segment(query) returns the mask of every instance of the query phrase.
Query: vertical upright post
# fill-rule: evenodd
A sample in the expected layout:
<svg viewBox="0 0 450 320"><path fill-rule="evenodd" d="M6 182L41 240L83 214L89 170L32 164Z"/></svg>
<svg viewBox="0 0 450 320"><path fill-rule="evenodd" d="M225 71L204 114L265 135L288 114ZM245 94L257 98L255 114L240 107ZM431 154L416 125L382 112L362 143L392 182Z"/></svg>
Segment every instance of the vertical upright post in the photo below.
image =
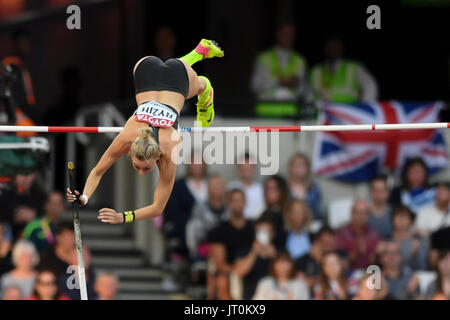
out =
<svg viewBox="0 0 450 320"><path fill-rule="evenodd" d="M76 246L78 265L78 280L80 291L81 300L88 300L87 293L85 271L81 233L79 216L77 208L77 204L76 201L72 203L72 208L74 227ZM75 194L76 187L75 184L75 166L73 162L68 162L67 166L68 168L70 189L73 194Z"/></svg>

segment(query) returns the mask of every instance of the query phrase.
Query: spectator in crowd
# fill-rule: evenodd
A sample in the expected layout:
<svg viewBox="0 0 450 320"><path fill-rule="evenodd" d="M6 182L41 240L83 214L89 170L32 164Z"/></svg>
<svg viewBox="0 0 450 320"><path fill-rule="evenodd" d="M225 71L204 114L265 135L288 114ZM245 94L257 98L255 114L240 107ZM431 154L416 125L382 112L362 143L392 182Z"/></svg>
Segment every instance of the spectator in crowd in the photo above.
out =
<svg viewBox="0 0 450 320"><path fill-rule="evenodd" d="M95 284L95 291L99 300L115 300L117 293L119 289L119 280L117 276L113 272L109 271L102 271L97 274Z"/></svg>
<svg viewBox="0 0 450 320"><path fill-rule="evenodd" d="M177 41L174 31L170 27L166 26L161 26L156 29L154 40L154 44L156 51L155 55L164 61L168 59L176 57L175 50L176 45Z"/></svg>
<svg viewBox="0 0 450 320"><path fill-rule="evenodd" d="M66 295L71 300L81 300L80 291L75 286L75 279L78 279L78 260L77 251L74 247L69 255L69 259L68 263L71 268L67 270L64 274L59 275L58 279L60 289L62 294ZM82 252L84 261L86 285L88 298L90 300L95 300L97 297L95 290L94 292L95 284L95 276L96 278L94 267L93 269L90 262L91 260L91 256L90 252L86 246L83 246Z"/></svg>
<svg viewBox="0 0 450 320"><path fill-rule="evenodd" d="M213 274L208 275L208 286L212 292L209 298L213 298L216 294L218 299L225 300L231 299L230 295L229 280L229 276L232 271L234 263L240 248L250 246L253 240L253 230L250 222L245 217L243 212L245 207L245 193L240 189L232 189L228 193L229 220L221 223L211 231L208 237L208 241L210 244L210 258L215 270Z"/></svg>
<svg viewBox="0 0 450 320"><path fill-rule="evenodd" d="M24 298L20 288L18 286L12 285L7 287L6 287L3 292L2 300L23 300Z"/></svg>
<svg viewBox="0 0 450 320"><path fill-rule="evenodd" d="M303 56L296 52L293 47L295 41L296 27L293 22L283 22L276 28L276 45L272 48L262 53L257 57L254 70L251 81L251 88L259 100L294 101L307 90L306 77L306 62Z"/></svg>
<svg viewBox="0 0 450 320"><path fill-rule="evenodd" d="M57 275L51 270L41 269L37 276L37 280L34 286L33 294L27 300L71 300L67 296L61 293L58 283L57 279Z"/></svg>
<svg viewBox="0 0 450 320"><path fill-rule="evenodd" d="M437 277L433 282L431 282L426 290L425 298L429 299L440 300L450 300L450 251L446 250L440 252L437 260L437 265L436 269Z"/></svg>
<svg viewBox="0 0 450 320"><path fill-rule="evenodd" d="M249 153L245 153L243 157L239 160L237 165L237 169L239 180L233 181L228 184L228 190L238 188L242 189L245 193L246 197L246 206L244 213L246 218L252 220L256 220L261 214L264 208L264 191L263 187L261 183L256 181L255 180L256 161L251 157Z"/></svg>
<svg viewBox="0 0 450 320"><path fill-rule="evenodd" d="M344 58L344 44L341 38L333 37L326 41L324 47L325 61L312 69L310 82L317 99L327 102L344 103L367 102L373 102L377 100L378 96L378 88L375 79L361 63Z"/></svg>
<svg viewBox="0 0 450 320"><path fill-rule="evenodd" d="M412 270L425 270L427 267L429 246L427 240L413 235L412 230L413 223L416 215L407 207L401 205L394 210L393 215L393 220L394 230L392 240L397 241L400 245L400 250L402 258L403 267L408 267Z"/></svg>
<svg viewBox="0 0 450 320"><path fill-rule="evenodd" d="M338 229L337 232L337 248L346 252L348 255L351 270L362 269L373 263L375 259L376 249L379 239L379 235L375 230L368 226L369 212L369 205L363 200L358 200L353 204L351 220L349 224Z"/></svg>
<svg viewBox="0 0 450 320"><path fill-rule="evenodd" d="M47 197L45 193L36 182L36 172L19 174L15 177L13 187L9 190L2 192L0 199L0 206L4 213L5 220L10 223L13 229L13 234L15 239L20 237L21 232L27 223L33 220L37 217L42 217L44 213L43 210L44 204Z"/></svg>
<svg viewBox="0 0 450 320"><path fill-rule="evenodd" d="M295 261L295 268L297 272L297 276L298 278L306 280L310 289L312 289L314 284L318 281L318 277L320 272L320 263L324 255L330 252L334 252L336 249L336 238L334 230L327 226L323 226L313 237L310 251L305 255L301 257Z"/></svg>
<svg viewBox="0 0 450 320"><path fill-rule="evenodd" d="M434 232L430 236L430 245L431 247L429 257L429 266L432 268L436 268L437 264L437 260L441 251L450 251L450 226L447 227L441 228Z"/></svg>
<svg viewBox="0 0 450 320"><path fill-rule="evenodd" d="M436 189L429 186L428 179L428 169L423 159L419 158L411 158L406 161L402 174L402 185L394 189L391 194L391 204L395 206L401 204L408 206L414 213L420 212L422 208L433 203L435 198Z"/></svg>
<svg viewBox="0 0 450 320"><path fill-rule="evenodd" d="M319 279L314 288L314 298L317 300L344 300L348 298L347 287L347 280L340 256L335 252L329 252L324 255L321 261Z"/></svg>
<svg viewBox="0 0 450 320"><path fill-rule="evenodd" d="M436 194L434 203L424 207L418 213L415 228L418 234L423 237L427 237L433 232L441 228L450 226L450 213L449 215L450 207L450 185L447 183L439 183L436 189Z"/></svg>
<svg viewBox="0 0 450 320"><path fill-rule="evenodd" d="M67 66L60 70L58 76L58 82L60 89L56 99L42 117L43 122L47 124L58 125L74 125L75 116L77 111L80 109L83 104L81 96L83 85L83 80L79 68L75 64L70 66Z"/></svg>
<svg viewBox="0 0 450 320"><path fill-rule="evenodd" d="M213 229L218 226L218 224L226 219L226 181L218 174L211 174L208 179L208 199L206 203L198 202L194 205L191 217L188 222L186 228L186 242L190 251L190 256L193 258L207 258L208 253L207 234Z"/></svg>
<svg viewBox="0 0 450 320"><path fill-rule="evenodd" d="M33 243L40 254L55 244L55 235L60 217L65 209L65 202L63 194L57 191L54 191L49 194L44 206L45 216L39 219L36 219L27 224L21 237Z"/></svg>
<svg viewBox="0 0 450 320"><path fill-rule="evenodd" d="M264 194L266 207L262 215L270 217L273 221L275 228L277 234L281 235L284 231L284 226L283 213L287 204L288 200L288 190L286 182L282 177L277 175L273 175L266 179L264 186Z"/></svg>
<svg viewBox="0 0 450 320"><path fill-rule="evenodd" d="M313 219L322 219L320 204L321 204L321 193L319 185L313 181L311 170L311 166L309 158L305 154L297 153L291 157L289 165L289 178L288 183L290 194L292 198L306 201L313 214Z"/></svg>
<svg viewBox="0 0 450 320"><path fill-rule="evenodd" d="M55 236L56 242L54 247L50 248L41 254L41 262L38 269L46 269L53 270L58 277L66 273L70 264L71 259L71 255L75 246L75 237L72 223L64 223L59 226Z"/></svg>
<svg viewBox="0 0 450 320"><path fill-rule="evenodd" d="M271 264L269 276L263 278L258 283L255 294L253 297L254 300L309 300L309 289L305 281L295 278L295 272L294 263L288 253L284 252L277 255L273 260Z"/></svg>
<svg viewBox="0 0 450 320"><path fill-rule="evenodd" d="M272 220L266 216L261 216L254 224L254 232L255 236L252 244L251 244L246 247L241 247L237 254L237 258L234 264L233 271L238 277L242 278L243 288L243 299L248 300L252 298L255 292L258 282L269 273L271 262L281 248L277 248L274 241L276 234Z"/></svg>
<svg viewBox="0 0 450 320"><path fill-rule="evenodd" d="M11 262L11 252L12 247L13 239L11 228L8 223L0 222L0 277L6 272L7 272L14 268Z"/></svg>
<svg viewBox="0 0 450 320"><path fill-rule="evenodd" d="M407 300L415 298L418 293L418 287L419 283L417 277L409 267L404 267L402 263L402 259L399 242L393 241L388 241L384 246L383 250L380 253L380 259L383 275L385 276L388 286L388 294L397 300Z"/></svg>
<svg viewBox="0 0 450 320"><path fill-rule="evenodd" d="M192 210L195 204L199 202L204 204L207 200L207 190L206 165L203 160L201 153L193 151L191 154L191 160L187 167L187 173L185 177L175 181L173 189L162 216L163 222L163 228L168 244L169 257L171 261L185 261L189 256L186 240L186 225L191 216Z"/></svg>
<svg viewBox="0 0 450 320"><path fill-rule="evenodd" d="M376 287L376 279L374 284L371 278L375 275L366 273L359 279L359 289L357 295L352 300L390 300L393 298L388 295L388 286L386 280L382 274L379 283L379 288Z"/></svg>
<svg viewBox="0 0 450 320"><path fill-rule="evenodd" d="M311 219L311 214L307 203L302 200L293 200L288 203L285 216L287 225L286 249L292 258L292 259L296 260L308 253L311 247L311 243L308 230Z"/></svg>
<svg viewBox="0 0 450 320"><path fill-rule="evenodd" d="M12 96L15 103L12 117L14 117L14 122L10 123L11 124L26 126L35 125L36 111L36 102L31 74L26 64L28 59L32 52L32 48L29 34L24 30L16 30L11 36L12 47L13 49L12 55L4 58L1 62L1 65L10 66L14 74L19 81L15 81L11 91L12 91ZM19 136L33 136L37 134L31 132L21 132L16 134Z"/></svg>
<svg viewBox="0 0 450 320"><path fill-rule="evenodd" d="M387 182L387 177L383 175L379 175L371 180L370 185L370 196L371 200L370 205L370 214L368 222L369 226L376 230L381 238L386 239L390 237L392 233L392 210L390 205L388 201L389 199L389 194L390 194Z"/></svg>
<svg viewBox="0 0 450 320"><path fill-rule="evenodd" d="M1 291L4 291L8 287L13 285L19 287L24 296L28 296L31 295L36 278L35 268L39 262L39 256L36 250L32 244L24 240L21 240L15 244L12 255L13 263L15 268L1 277L0 282Z"/></svg>

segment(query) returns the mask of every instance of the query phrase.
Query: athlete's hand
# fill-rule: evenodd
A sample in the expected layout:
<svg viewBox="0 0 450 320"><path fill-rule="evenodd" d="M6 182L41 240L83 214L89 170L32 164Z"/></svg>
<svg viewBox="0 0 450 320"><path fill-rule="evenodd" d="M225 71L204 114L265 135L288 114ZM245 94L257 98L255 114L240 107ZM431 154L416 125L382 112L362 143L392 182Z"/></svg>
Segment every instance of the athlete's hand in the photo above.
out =
<svg viewBox="0 0 450 320"><path fill-rule="evenodd" d="M84 207L86 204L84 197L80 197L80 193L76 190L75 189L75 194L72 193L70 189L71 188L67 188L67 192L66 194L68 199L70 203L77 201L80 207Z"/></svg>
<svg viewBox="0 0 450 320"><path fill-rule="evenodd" d="M122 213L118 213L113 209L107 208L103 208L99 210L99 214L98 219L102 221L103 223L116 224L123 223L124 221L123 215Z"/></svg>

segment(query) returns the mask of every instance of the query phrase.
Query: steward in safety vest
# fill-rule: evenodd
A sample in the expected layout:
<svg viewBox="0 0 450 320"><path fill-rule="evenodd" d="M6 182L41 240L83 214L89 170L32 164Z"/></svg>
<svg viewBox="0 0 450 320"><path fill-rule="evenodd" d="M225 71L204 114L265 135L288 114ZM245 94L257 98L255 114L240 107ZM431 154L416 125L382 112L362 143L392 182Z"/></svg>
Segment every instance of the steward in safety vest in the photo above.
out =
<svg viewBox="0 0 450 320"><path fill-rule="evenodd" d="M314 67L311 72L310 77L310 84L314 91L316 99L327 102L344 103L369 102L376 101L378 94L377 84L373 77L360 63L342 58L343 48L343 44L341 39L333 38L328 40L325 46L325 51L326 61Z"/></svg>
<svg viewBox="0 0 450 320"><path fill-rule="evenodd" d="M259 101L272 102L297 102L298 97L302 86L305 82L306 74L306 62L304 58L292 48L295 40L295 25L292 23L283 23L278 28L276 34L277 44L272 48L258 55L251 81L251 88ZM288 104L281 104L273 103L264 110L258 110L258 105L256 112L259 115L267 115L273 112L278 113L290 113L299 111L293 110L290 111L285 108ZM299 109L294 103L292 108ZM285 110L281 110L283 105Z"/></svg>

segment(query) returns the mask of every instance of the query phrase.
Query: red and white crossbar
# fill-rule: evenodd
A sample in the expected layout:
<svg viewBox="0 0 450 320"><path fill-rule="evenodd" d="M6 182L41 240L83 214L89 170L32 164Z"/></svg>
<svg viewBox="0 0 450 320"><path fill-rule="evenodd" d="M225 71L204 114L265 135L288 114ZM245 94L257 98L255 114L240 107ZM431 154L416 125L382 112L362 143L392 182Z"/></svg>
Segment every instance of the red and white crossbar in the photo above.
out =
<svg viewBox="0 0 450 320"><path fill-rule="evenodd" d="M418 123L396 124L372 124L350 125L321 125L287 126L257 126L235 127L210 127L206 128L196 127L184 127L180 129L183 132L228 132L232 133L261 132L312 132L335 131L368 131L391 130L406 130L429 129L445 129L450 128L450 123L443 122L437 123ZM124 128L120 127L80 127L58 126L6 126L4 125L0 127L0 132L31 132L54 133L74 133L78 132L85 133L119 133Z"/></svg>

